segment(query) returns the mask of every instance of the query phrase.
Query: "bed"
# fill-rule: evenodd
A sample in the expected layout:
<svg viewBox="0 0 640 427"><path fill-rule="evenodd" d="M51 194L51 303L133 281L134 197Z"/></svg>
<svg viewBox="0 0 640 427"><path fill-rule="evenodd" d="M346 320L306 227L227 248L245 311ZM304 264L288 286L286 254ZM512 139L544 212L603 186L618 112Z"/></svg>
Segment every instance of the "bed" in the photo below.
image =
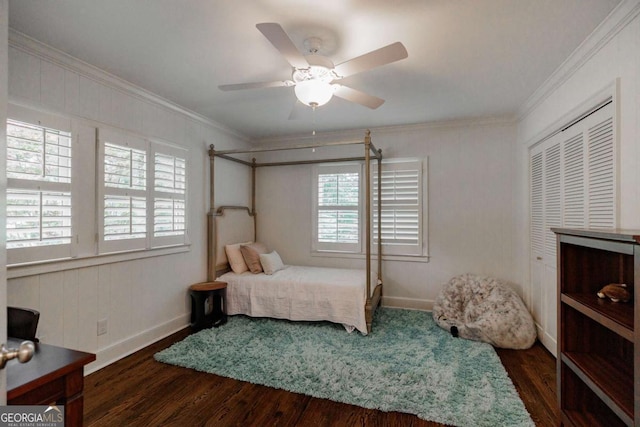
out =
<svg viewBox="0 0 640 427"><path fill-rule="evenodd" d="M368 333L365 314L366 292L366 276L364 270L286 265L284 268L270 275L262 273L254 274L248 271L240 274L229 272L217 278L227 283L227 315L243 314L254 317L267 317L300 321L327 321L343 324L348 331L355 329L366 335Z"/></svg>
<svg viewBox="0 0 640 427"><path fill-rule="evenodd" d="M372 146L368 131L364 140L365 157L339 160L365 160L365 188L366 212L365 265L363 269L347 269L288 265L272 274L244 272L236 273L231 270L225 248L230 245L252 242L256 241L255 200L255 168L263 166L285 166L291 164L307 164L313 161L268 163L260 164L254 159L250 162L235 158L234 154L262 151L258 149L243 150L215 151L212 145L209 150L210 164L210 211L208 215L208 248L207 279L227 282L226 310L229 315L242 314L255 317L268 317L300 321L328 321L343 324L348 331L355 329L365 335L370 332L374 312L380 302L382 293L381 261L378 255L377 279L373 279L371 241L371 205L370 152L374 153L380 167L382 157L381 151ZM216 157L238 162L252 167L252 206L220 206L214 210L214 161ZM298 146L281 149L309 148L313 146ZM377 253L382 253L379 242Z"/></svg>

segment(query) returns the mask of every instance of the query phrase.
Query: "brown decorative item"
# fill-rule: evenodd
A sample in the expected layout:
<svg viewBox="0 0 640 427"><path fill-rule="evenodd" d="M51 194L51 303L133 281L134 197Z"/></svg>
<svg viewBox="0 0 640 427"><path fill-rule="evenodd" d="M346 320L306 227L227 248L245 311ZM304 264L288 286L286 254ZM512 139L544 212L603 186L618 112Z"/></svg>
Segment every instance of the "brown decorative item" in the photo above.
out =
<svg viewBox="0 0 640 427"><path fill-rule="evenodd" d="M611 283L605 286L599 291L597 292L597 296L602 299L608 298L615 303L621 302L625 303L629 301L631 296L626 284Z"/></svg>

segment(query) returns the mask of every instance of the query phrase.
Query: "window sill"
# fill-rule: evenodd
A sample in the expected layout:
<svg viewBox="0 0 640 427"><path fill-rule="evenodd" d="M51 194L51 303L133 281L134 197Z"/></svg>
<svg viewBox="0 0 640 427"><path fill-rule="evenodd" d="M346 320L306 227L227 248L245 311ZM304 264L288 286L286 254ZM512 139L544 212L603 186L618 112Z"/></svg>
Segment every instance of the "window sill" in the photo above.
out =
<svg viewBox="0 0 640 427"><path fill-rule="evenodd" d="M112 253L93 256L89 256L74 258L66 258L17 264L7 266L7 279L11 279L67 270L89 267L100 265L153 257L169 255L186 252L190 251L190 244L185 245L167 246L158 248Z"/></svg>
<svg viewBox="0 0 640 427"><path fill-rule="evenodd" d="M365 254L357 253L338 252L328 251L311 251L311 257L337 258L348 259L364 259L366 258ZM428 263L430 258L428 255L417 256L403 255L382 255L382 261L407 262L411 262ZM377 260L377 254L372 254L371 261Z"/></svg>

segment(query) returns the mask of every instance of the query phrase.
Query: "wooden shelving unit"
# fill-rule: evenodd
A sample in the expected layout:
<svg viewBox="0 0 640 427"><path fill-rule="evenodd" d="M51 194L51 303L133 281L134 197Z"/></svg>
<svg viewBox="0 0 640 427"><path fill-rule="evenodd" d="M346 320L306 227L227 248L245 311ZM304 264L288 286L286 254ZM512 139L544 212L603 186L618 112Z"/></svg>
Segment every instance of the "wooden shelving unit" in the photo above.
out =
<svg viewBox="0 0 640 427"><path fill-rule="evenodd" d="M640 329L640 317L637 313L638 297L634 289L634 283L640 284L640 231L614 230L552 229L557 234L558 246L558 355L557 359L558 399L563 426L640 426L640 360L640 338L637 334ZM633 296L629 303L614 303L597 297L596 292L609 283L626 283Z"/></svg>

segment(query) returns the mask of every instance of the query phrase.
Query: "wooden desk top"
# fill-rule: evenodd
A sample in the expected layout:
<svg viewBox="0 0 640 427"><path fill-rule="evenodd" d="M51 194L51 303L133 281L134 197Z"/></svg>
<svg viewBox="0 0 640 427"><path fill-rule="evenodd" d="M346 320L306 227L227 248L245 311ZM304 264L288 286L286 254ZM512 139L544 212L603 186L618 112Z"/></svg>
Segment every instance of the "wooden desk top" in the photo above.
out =
<svg viewBox="0 0 640 427"><path fill-rule="evenodd" d="M19 363L17 359L13 359L7 362L7 400L13 399L33 390L50 381L60 377L80 368L96 359L95 354L83 352L41 343L35 343L35 353L32 359L24 364ZM23 340L17 340L9 337L7 346L16 349Z"/></svg>
<svg viewBox="0 0 640 427"><path fill-rule="evenodd" d="M204 282L196 284L190 286L190 290L195 291L211 291L223 289L227 287L227 283L220 281L213 281L211 282Z"/></svg>

